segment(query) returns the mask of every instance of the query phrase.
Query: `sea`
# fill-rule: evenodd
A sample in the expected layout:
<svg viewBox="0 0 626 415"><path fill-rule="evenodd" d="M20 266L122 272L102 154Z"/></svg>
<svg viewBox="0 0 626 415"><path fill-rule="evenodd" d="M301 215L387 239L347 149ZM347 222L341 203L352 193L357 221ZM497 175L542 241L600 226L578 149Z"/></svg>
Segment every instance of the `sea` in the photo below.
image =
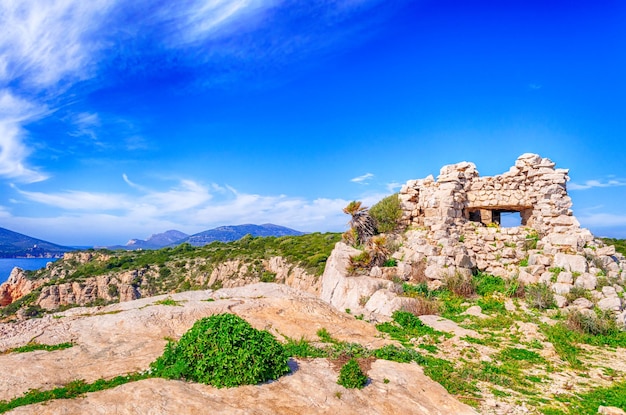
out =
<svg viewBox="0 0 626 415"><path fill-rule="evenodd" d="M0 258L0 284L5 282L9 277L11 272L14 267L18 267L27 270L36 270L45 267L48 262L53 262L57 260L57 258Z"/></svg>

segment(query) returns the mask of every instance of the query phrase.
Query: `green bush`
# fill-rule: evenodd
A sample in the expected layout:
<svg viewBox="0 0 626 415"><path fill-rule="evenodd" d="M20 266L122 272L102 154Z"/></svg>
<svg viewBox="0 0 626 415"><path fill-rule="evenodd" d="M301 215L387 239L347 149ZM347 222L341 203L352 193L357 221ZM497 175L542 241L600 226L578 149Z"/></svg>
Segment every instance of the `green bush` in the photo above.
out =
<svg viewBox="0 0 626 415"><path fill-rule="evenodd" d="M369 212L376 222L377 228L380 232L385 233L393 232L398 227L402 214L402 212L399 198L397 193L384 198L370 208Z"/></svg>
<svg viewBox="0 0 626 415"><path fill-rule="evenodd" d="M552 308L556 305L553 293L550 288L550 287L542 283L537 284L533 284L525 286L526 294L526 299L529 305L534 308L539 309L545 309Z"/></svg>
<svg viewBox="0 0 626 415"><path fill-rule="evenodd" d="M264 271L261 276L260 280L261 282L272 283L276 281L276 273L271 272L267 271Z"/></svg>
<svg viewBox="0 0 626 415"><path fill-rule="evenodd" d="M361 370L358 363L355 359L351 359L341 368L339 377L337 383L347 388L355 388L362 389L366 385L368 378Z"/></svg>
<svg viewBox="0 0 626 415"><path fill-rule="evenodd" d="M567 326L571 329L583 333L594 335L609 335L616 334L620 331L612 314L610 311L602 311L597 309L595 313L585 313L575 310L570 312L567 316Z"/></svg>
<svg viewBox="0 0 626 415"><path fill-rule="evenodd" d="M163 355L150 365L156 376L174 379L183 379L211 385L218 387L232 387L247 384L257 384L264 381L276 379L290 370L287 364L288 355L283 345L276 340L269 332L256 330L246 321L235 315L226 313L216 315L198 320L190 330L184 334L178 342L168 342Z"/></svg>

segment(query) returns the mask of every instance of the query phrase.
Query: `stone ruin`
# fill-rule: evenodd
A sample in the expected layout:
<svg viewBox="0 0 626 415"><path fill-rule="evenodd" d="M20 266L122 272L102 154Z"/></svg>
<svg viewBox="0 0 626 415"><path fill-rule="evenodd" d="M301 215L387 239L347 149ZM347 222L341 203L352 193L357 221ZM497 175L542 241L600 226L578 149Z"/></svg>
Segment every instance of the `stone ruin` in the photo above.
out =
<svg viewBox="0 0 626 415"><path fill-rule="evenodd" d="M501 225L501 215L508 213L518 213L522 227L536 230L541 235L550 236L550 243L559 246L566 246L576 250L594 239L591 232L581 229L571 210L572 202L567 193L568 169L554 169L555 163L548 159L535 154L524 154L517 159L514 166L506 173L496 176L480 177L474 163L464 162L443 167L436 182L431 175L425 179L409 181L402 189L400 193L403 209L402 225L420 227L433 231L435 239L441 239L467 230L468 223L476 228L480 225Z"/></svg>
<svg viewBox="0 0 626 415"><path fill-rule="evenodd" d="M463 162L443 167L436 181L430 176L424 179L410 181L403 186L399 195L403 212L402 225L406 230L406 243L396 255L412 264L422 263L425 276L431 280L442 280L448 275L456 273L467 275L479 271L507 278L515 277L526 283L547 283L560 295L566 294L575 286L595 290L600 275L610 281L620 281L621 285L626 281L626 259L611 246L606 246L594 237L589 230L581 228L571 209L572 203L567 193L568 169L555 169L555 162L535 154L523 154L505 174L481 178L473 163ZM517 226L509 226L501 219L507 214L518 216Z"/></svg>
<svg viewBox="0 0 626 415"><path fill-rule="evenodd" d="M443 167L437 180L432 177L406 182L399 194L403 214L401 220L403 232L395 238L400 248L392 255L397 261L397 267L373 267L367 275L351 276L346 271L350 258L361 252L342 243L338 244L328 261L322 288L322 298L341 309L347 308L388 315L405 303L394 294L392 281L426 282L431 290L442 286L447 277L459 274L465 277L481 272L509 279L514 278L525 284L543 283L552 288L558 307L573 306L588 310L595 304L602 309L617 311L619 320L626 325L626 311L621 304L626 280L626 259L611 246L607 246L587 229L581 228L571 210L572 202L567 193L568 169L555 169L555 162L535 154L523 154L505 174L481 178L473 163L463 162ZM594 302L568 294L576 287L591 291ZM518 218L513 227L504 219L507 214Z"/></svg>

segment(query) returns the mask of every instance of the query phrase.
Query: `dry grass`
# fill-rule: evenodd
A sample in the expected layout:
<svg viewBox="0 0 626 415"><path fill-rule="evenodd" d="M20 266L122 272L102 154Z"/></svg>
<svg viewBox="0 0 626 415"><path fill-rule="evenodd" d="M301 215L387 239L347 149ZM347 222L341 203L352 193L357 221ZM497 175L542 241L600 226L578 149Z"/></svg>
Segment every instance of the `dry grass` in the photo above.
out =
<svg viewBox="0 0 626 415"><path fill-rule="evenodd" d="M439 314L440 308L438 301L434 299L430 299L418 297L404 300L401 310L404 311L409 312L417 316Z"/></svg>
<svg viewBox="0 0 626 415"><path fill-rule="evenodd" d="M444 283L447 289L456 295L464 297L470 297L476 294L475 287L475 283L471 277L466 277L458 273L454 273L456 274L449 275L444 279Z"/></svg>

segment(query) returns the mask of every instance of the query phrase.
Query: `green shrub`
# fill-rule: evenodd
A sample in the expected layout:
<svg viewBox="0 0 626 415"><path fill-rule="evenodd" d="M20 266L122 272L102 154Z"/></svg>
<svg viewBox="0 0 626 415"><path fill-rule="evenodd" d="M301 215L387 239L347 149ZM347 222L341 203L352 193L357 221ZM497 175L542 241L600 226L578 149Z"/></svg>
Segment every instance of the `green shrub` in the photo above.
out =
<svg viewBox="0 0 626 415"><path fill-rule="evenodd" d="M276 273L271 272L267 271L264 271L261 276L260 281L263 282L268 283L272 283L276 281Z"/></svg>
<svg viewBox="0 0 626 415"><path fill-rule="evenodd" d="M567 326L571 329L583 333L594 335L611 335L620 331L611 312L598 310L594 313L586 313L576 310L570 312L567 316Z"/></svg>
<svg viewBox="0 0 626 415"><path fill-rule="evenodd" d="M235 315L226 313L216 315L198 320L190 330L184 334L178 342L168 342L163 355L150 365L155 375L172 379L183 379L211 385L218 387L232 387L247 384L257 384L264 381L276 379L290 370L287 364L288 355L285 349L269 332L256 330L246 321Z"/></svg>
<svg viewBox="0 0 626 415"><path fill-rule="evenodd" d="M397 261L395 258L391 258L386 260L385 261L382 266L385 267L393 267L397 266Z"/></svg>
<svg viewBox="0 0 626 415"><path fill-rule="evenodd" d="M369 213L375 220L378 230L383 233L389 233L394 231L398 226L402 215L402 211L398 195L397 193L384 198L370 208Z"/></svg>
<svg viewBox="0 0 626 415"><path fill-rule="evenodd" d="M501 296L490 294L478 299L477 303L483 311L488 312L504 312L505 310L504 300Z"/></svg>
<svg viewBox="0 0 626 415"><path fill-rule="evenodd" d="M355 388L362 389L366 385L368 378L361 370L358 363L355 359L351 359L341 368L339 377L337 383L347 388Z"/></svg>
<svg viewBox="0 0 626 415"><path fill-rule="evenodd" d="M313 358L328 357L328 354L325 350L315 347L303 338L298 340L287 338L287 342L285 345L285 349L288 355L292 357L307 358Z"/></svg>
<svg viewBox="0 0 626 415"><path fill-rule="evenodd" d="M372 264L372 259L370 254L366 251L362 251L362 252L350 258L350 263L348 267L348 273L353 274L366 271L370 269Z"/></svg>
<svg viewBox="0 0 626 415"><path fill-rule="evenodd" d="M526 294L526 299L529 305L534 308L539 309L545 309L552 308L556 305L553 293L550 288L546 284L541 283L537 284L533 284L525 286Z"/></svg>

